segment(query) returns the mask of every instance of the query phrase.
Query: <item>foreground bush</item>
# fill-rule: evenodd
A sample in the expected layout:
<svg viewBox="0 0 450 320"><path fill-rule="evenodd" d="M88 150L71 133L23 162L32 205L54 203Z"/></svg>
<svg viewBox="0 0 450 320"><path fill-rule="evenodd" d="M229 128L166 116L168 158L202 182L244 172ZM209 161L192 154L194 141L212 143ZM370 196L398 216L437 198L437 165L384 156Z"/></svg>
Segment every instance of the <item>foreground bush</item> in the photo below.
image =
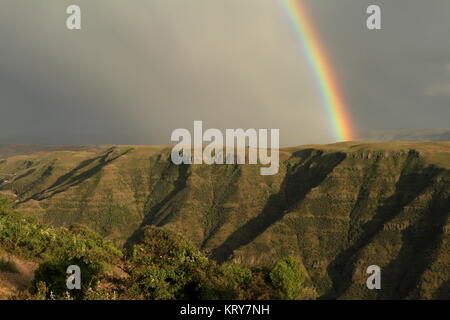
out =
<svg viewBox="0 0 450 320"><path fill-rule="evenodd" d="M265 269L252 269L230 262L226 263L221 266L210 260L190 242L179 235L161 228L150 226L145 228L141 242L133 247L128 258L128 265L130 293L133 298L144 299L183 299L192 300L215 299L267 299L282 298L293 299L298 298L304 276L295 260L288 258L279 263L272 271Z"/></svg>
<svg viewBox="0 0 450 320"><path fill-rule="evenodd" d="M169 231L154 227L147 227L144 231L141 242L133 247L129 257L130 292L135 298L152 299L191 299L200 298L203 294L207 294L208 286L205 281L209 276L215 273L217 267L189 242L182 237Z"/></svg>
<svg viewBox="0 0 450 320"><path fill-rule="evenodd" d="M279 298L284 299L288 299L290 300L299 298L302 291L302 286L305 278L304 273L301 269L299 264L294 258L290 257L286 257L279 262L273 269L270 273L270 278L273 284L276 288L280 290L280 294Z"/></svg>
<svg viewBox="0 0 450 320"><path fill-rule="evenodd" d="M57 297L64 294L66 290L66 270L69 265L79 265L82 275L82 292L73 292L76 297L81 298L89 287L95 284L99 275L104 271L108 265L113 265L119 262L122 256L121 251L110 242L85 226L79 225L74 225L68 228L49 228L29 218L25 218L18 213L11 210L11 202L7 199L0 199L0 248L41 262L35 273L32 291L37 292L38 282L45 286L48 297L52 295Z"/></svg>
<svg viewBox="0 0 450 320"><path fill-rule="evenodd" d="M87 227L80 225L74 225L68 228L50 228L11 210L9 201L0 199L0 247L9 252L27 257L39 262L32 285L32 299L174 299L198 300L215 299L299 299L304 276L298 264L293 258L286 258L281 261L271 270L267 268L250 268L231 262L220 265L209 259L194 244L177 234L163 228L149 226L144 229L142 238L124 257L121 251L112 243ZM66 281L66 270L69 265L77 265L81 268L82 289L67 292ZM119 279L105 275L109 267L124 266L125 276Z"/></svg>

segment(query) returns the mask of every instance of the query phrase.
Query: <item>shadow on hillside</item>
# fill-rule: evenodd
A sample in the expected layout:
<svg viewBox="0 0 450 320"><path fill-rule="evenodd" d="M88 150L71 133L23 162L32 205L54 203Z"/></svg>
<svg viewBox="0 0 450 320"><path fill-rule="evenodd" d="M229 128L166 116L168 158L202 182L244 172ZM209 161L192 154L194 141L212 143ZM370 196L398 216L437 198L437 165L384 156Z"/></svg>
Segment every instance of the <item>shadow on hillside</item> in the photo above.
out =
<svg viewBox="0 0 450 320"><path fill-rule="evenodd" d="M82 161L79 165L67 173L58 178L50 187L30 197L30 199L38 200L44 200L54 195L65 191L71 187L77 185L98 173L103 167L122 156L130 152L133 149L129 149L121 153L115 154L116 148L112 148L97 157ZM96 161L98 163L84 171L82 170L87 168ZM28 201L29 199L27 199L22 202Z"/></svg>
<svg viewBox="0 0 450 320"><path fill-rule="evenodd" d="M54 161L53 162L47 166L37 178L30 183L28 184L26 188L20 191L14 191L16 192L19 199L20 199L25 195L32 192L34 188L36 188L40 184L45 181L45 179L49 177L52 173L54 169ZM34 170L33 173L35 172Z"/></svg>
<svg viewBox="0 0 450 320"><path fill-rule="evenodd" d="M436 258L442 243L442 237L444 234L444 227L450 215L450 197L445 197L445 190L434 194L429 208L420 220L415 224L404 230L402 237L403 245L396 259L383 268L383 279L384 287L380 294L381 298L394 299L403 299L407 298L420 299L419 293L413 290L418 287L422 275L431 265ZM445 274L446 270L440 270Z"/></svg>
<svg viewBox="0 0 450 320"><path fill-rule="evenodd" d="M372 241L377 234L383 230L385 224L390 221L403 211L403 209L434 183L434 178L443 170L434 166L423 167L417 152L411 150L406 160L394 193L391 197L387 198L381 206L377 208L376 212L372 220L365 223L362 227L362 231L355 243L338 255L330 264L327 269L329 275L333 283L332 288L321 297L321 299L337 299L349 288L352 282L352 276L355 270L355 264L358 258L358 253Z"/></svg>
<svg viewBox="0 0 450 320"><path fill-rule="evenodd" d="M204 250L208 243L213 237L227 221L227 214L226 210L223 210L223 205L235 191L239 182L239 179L242 174L241 166L238 164L230 164L226 165L215 165L214 171L215 179L213 179L211 188L213 197L211 204L210 209L205 212L204 217L204 238L199 247ZM232 173L230 176L229 171L231 167Z"/></svg>
<svg viewBox="0 0 450 320"><path fill-rule="evenodd" d="M124 246L127 249L131 248L131 246L138 242L141 238L143 234L143 228L148 225L163 225L165 221L164 222L164 217L159 217L157 216L161 209L172 199L181 191L185 188L188 179L190 175L190 165L185 164L177 165L174 164L170 161L168 161L168 166L165 171L172 170L175 166L178 171L177 179L173 183L173 188L171 192L164 196L162 200L158 202L149 209L146 214L141 224L127 240ZM163 172L161 179L165 177L167 172ZM159 224L154 222L159 219Z"/></svg>
<svg viewBox="0 0 450 320"><path fill-rule="evenodd" d="M347 154L339 152L324 155L323 151L312 149L307 149L293 153L288 162L287 172L278 193L271 196L260 214L249 221L230 235L220 246L211 251L211 257L220 263L229 260L235 250L250 243L274 223L278 221L306 196L311 189L319 185L345 158ZM299 159L299 163L295 164Z"/></svg>
<svg viewBox="0 0 450 320"><path fill-rule="evenodd" d="M36 168L33 168L26 171L26 172L14 178L15 181L17 181L26 177L32 174L36 171Z"/></svg>
<svg viewBox="0 0 450 320"><path fill-rule="evenodd" d="M450 300L450 279L449 279L440 286L436 292L434 299L449 300Z"/></svg>
<svg viewBox="0 0 450 320"><path fill-rule="evenodd" d="M348 236L348 241L351 242L355 240L358 236L361 217L363 217L369 201L370 199L370 192L376 180L380 163L380 158L376 158L372 165L368 166L363 176L363 180L359 190L357 198L355 204L352 209L349 216L352 222L349 227Z"/></svg>

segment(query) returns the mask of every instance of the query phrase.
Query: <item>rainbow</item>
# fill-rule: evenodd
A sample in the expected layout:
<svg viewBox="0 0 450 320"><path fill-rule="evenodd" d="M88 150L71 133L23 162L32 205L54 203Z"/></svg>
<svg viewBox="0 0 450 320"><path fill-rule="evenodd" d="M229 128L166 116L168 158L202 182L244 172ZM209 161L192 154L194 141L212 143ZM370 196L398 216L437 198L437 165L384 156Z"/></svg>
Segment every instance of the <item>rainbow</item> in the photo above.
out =
<svg viewBox="0 0 450 320"><path fill-rule="evenodd" d="M279 0L290 20L296 35L302 45L303 49L312 68L325 104L327 109L327 112L335 134L335 138L339 141L345 141L352 140L354 134L349 115L341 94L332 69L330 64L315 32L307 11L302 3L303 0Z"/></svg>

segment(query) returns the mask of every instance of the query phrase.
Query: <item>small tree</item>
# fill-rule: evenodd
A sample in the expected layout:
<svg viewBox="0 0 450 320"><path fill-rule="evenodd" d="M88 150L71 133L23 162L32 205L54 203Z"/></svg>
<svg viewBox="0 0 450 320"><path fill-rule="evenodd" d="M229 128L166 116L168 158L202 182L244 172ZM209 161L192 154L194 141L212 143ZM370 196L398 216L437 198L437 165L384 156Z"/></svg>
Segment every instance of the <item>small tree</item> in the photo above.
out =
<svg viewBox="0 0 450 320"><path fill-rule="evenodd" d="M204 256L192 243L181 236L165 229L152 226L148 226L144 230L143 236L141 240L138 244L134 245L130 253L128 270L130 274L130 292L134 297L154 300L183 299L200 299L205 295L211 296L209 281L210 276L215 273L216 266Z"/></svg>
<svg viewBox="0 0 450 320"><path fill-rule="evenodd" d="M48 299L52 293L56 298L61 298L68 290L66 285L67 275L66 271L69 265L76 265L80 267L82 277L81 290L74 290L69 293L76 299L82 299L88 288L95 285L97 275L102 272L102 267L100 263L87 263L81 259L64 257L66 258L57 259L40 264L38 268L35 272L35 277L33 283L33 288L35 292L39 292L39 285L45 284L46 288L48 289L47 294Z"/></svg>
<svg viewBox="0 0 450 320"><path fill-rule="evenodd" d="M281 291L280 298L283 299L287 299L291 300L298 299L302 290L302 286L305 278L304 273L300 267L299 263L292 257L288 256L280 261L272 270L270 273L270 278L274 286Z"/></svg>

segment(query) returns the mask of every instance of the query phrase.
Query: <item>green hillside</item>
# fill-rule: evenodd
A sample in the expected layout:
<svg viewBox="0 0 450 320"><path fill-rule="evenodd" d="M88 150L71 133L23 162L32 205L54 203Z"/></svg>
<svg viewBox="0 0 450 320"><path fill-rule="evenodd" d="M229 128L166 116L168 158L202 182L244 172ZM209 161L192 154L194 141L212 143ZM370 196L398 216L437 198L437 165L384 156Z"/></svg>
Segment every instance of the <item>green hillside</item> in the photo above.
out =
<svg viewBox="0 0 450 320"><path fill-rule="evenodd" d="M221 263L230 260L253 267L270 266L289 255L300 261L307 274L307 284L314 288L316 296L324 298L450 298L450 142L397 142L375 143L351 142L328 145L315 145L282 149L280 155L280 174L273 176L260 176L258 166L244 165L173 165L170 160L170 147L123 146L75 151L57 151L9 156L0 161L0 192L14 198L15 209L48 225L66 227L75 223L87 225L102 235L127 248L141 239L145 225L155 225L182 234L213 259ZM382 267L382 290L368 290L365 285L367 267L373 264Z"/></svg>

